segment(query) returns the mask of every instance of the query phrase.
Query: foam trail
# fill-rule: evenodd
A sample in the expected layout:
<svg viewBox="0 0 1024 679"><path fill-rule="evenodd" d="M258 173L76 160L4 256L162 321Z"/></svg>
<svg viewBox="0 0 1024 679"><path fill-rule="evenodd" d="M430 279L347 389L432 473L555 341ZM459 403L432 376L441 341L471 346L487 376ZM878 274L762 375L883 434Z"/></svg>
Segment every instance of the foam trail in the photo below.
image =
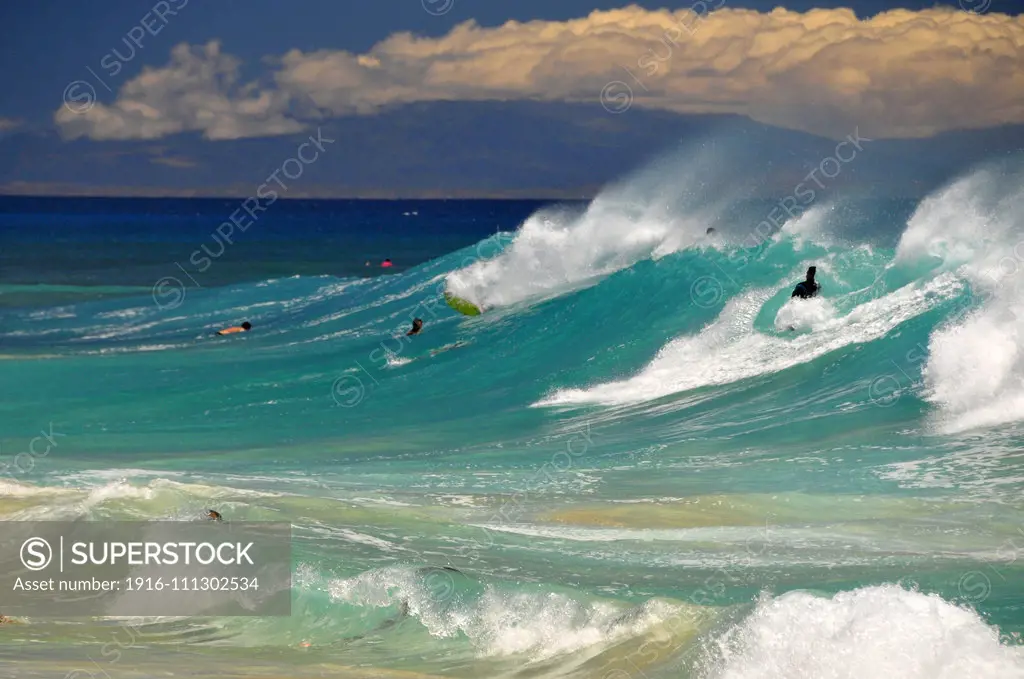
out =
<svg viewBox="0 0 1024 679"><path fill-rule="evenodd" d="M921 204L896 249L898 263L931 263L938 271L955 271L967 281L982 303L931 334L927 362L923 370L926 398L940 408L941 428L951 432L1024 420L1024 303L1020 293L1024 291L1024 193L1021 189L1022 172L1001 174L991 168L971 174Z"/></svg>
<svg viewBox="0 0 1024 679"><path fill-rule="evenodd" d="M826 299L818 297L806 300L800 299L789 299L779 311L774 322L775 328L779 331L795 330L800 331L820 329L836 318L836 311L833 305Z"/></svg>
<svg viewBox="0 0 1024 679"><path fill-rule="evenodd" d="M413 359L398 356L393 352L386 350L386 365L390 368L400 367L411 363Z"/></svg>
<svg viewBox="0 0 1024 679"><path fill-rule="evenodd" d="M883 677L906 679L1019 679L1024 676L1024 657L1020 648L1001 645L997 629L988 626L976 612L955 606L934 595L905 590L892 584L842 592L828 599L797 591L761 603L750 617L718 639L705 662L701 679L786 679L806 677L837 679L871 679Z"/></svg>

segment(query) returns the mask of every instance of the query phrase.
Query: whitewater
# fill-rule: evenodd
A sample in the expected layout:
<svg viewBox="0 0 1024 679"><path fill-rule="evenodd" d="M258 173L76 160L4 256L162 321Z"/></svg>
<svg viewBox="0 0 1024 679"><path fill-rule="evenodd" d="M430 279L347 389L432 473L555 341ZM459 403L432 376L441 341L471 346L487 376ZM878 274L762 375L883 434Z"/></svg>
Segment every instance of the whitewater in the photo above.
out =
<svg viewBox="0 0 1024 679"><path fill-rule="evenodd" d="M0 512L5 520L201 520L208 507L235 521L287 521L294 527L292 615L249 619L204 616L134 620L116 668L98 653L126 621L26 619L0 627L0 663L26 677L100 676L126 669L148 677L174 664L202 676L554 677L739 679L744 678L1023 677L1024 467L1019 428L1024 416L1024 170L1009 162L978 167L911 204L835 193L789 217L770 233L755 228L775 202L692 190L686 177L708 168L699 157L668 175L664 167L624 179L585 205L549 206L477 243L386 276L293 275L190 288L170 301L143 284L90 291L0 283L0 295L61 297L62 302L3 306ZM817 266L821 297L794 301L789 294L809 266ZM444 305L449 291L488 309L481 317L463 317ZM217 338L212 332L247 318L253 332ZM429 220L426 208L379 207ZM423 334L405 336L413 317L425 320Z"/></svg>

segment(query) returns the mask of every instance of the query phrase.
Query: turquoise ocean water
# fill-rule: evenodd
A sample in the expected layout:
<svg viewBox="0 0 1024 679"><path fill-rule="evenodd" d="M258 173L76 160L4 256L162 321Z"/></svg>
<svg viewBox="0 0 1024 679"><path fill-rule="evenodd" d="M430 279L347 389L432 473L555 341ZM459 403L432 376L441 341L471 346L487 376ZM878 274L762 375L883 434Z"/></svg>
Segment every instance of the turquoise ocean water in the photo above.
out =
<svg viewBox="0 0 1024 679"><path fill-rule="evenodd" d="M6 465L0 507L4 519L197 520L210 507L234 521L285 521L294 525L293 614L287 618L29 619L0 627L0 660L8 677L266 676L711 678L790 677L1022 677L1024 663L1017 636L1024 628L1024 467L1018 423L1024 416L1024 307L1020 295L1024 201L1018 174L979 169L918 202L829 196L771 224L772 201L711 201L626 182L578 205L458 203L284 206L270 230L229 245L200 273L189 252L220 247L209 234L226 206L97 203L59 208L10 204L3 215L6 271L0 286L0 452ZM788 293L813 263L824 292L818 300L790 302ZM461 317L442 303L448 289L487 308L480 317ZM248 319L255 325L249 334L215 338L212 331ZM400 264L388 275L362 261L385 256ZM176 219L183 251L162 240L169 226ZM29 443L42 432L54 443L45 455ZM403 335L415 316L427 322L421 336ZM117 660L101 651L114 637L122 639Z"/></svg>

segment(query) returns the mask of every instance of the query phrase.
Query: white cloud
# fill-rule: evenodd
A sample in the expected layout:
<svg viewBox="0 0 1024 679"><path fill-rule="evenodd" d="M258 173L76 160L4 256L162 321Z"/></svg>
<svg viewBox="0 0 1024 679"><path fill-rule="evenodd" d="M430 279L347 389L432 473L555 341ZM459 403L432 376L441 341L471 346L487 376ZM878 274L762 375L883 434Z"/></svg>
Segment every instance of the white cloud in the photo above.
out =
<svg viewBox="0 0 1024 679"><path fill-rule="evenodd" d="M198 131L211 141L284 134L302 130L305 126L285 115L288 104L287 95L277 91L260 89L254 84L238 85L240 61L221 52L219 43L215 41L200 47L178 45L172 50L170 63L165 68L147 69L123 86L116 101L108 107L99 102L80 112L64 106L54 115L64 137L72 139L83 136L99 140L128 139L155 139L179 132Z"/></svg>
<svg viewBox="0 0 1024 679"><path fill-rule="evenodd" d="M921 137L950 129L1024 122L1024 18L995 14L981 15L949 9L896 10L859 21L850 9L760 12L726 8L700 18L689 12L651 11L631 6L564 22L537 21L484 28L468 21L438 39L396 33L361 55L343 51L289 52L274 60L276 89L232 88L238 62L219 53L215 43L199 51L177 46L170 67L149 71L124 86L116 105L76 116L68 111L56 117L66 132L98 138L152 138L184 130L201 130L212 139L287 133L301 126L292 110L310 116L370 114L385 106L420 101L446 100L527 99L597 102L604 87L618 80L607 92L632 97L631 105L689 113L738 113L769 124L840 137L857 128L868 137Z"/></svg>
<svg viewBox="0 0 1024 679"><path fill-rule="evenodd" d="M18 128L22 125L21 121L15 119L5 118L0 118L0 134L11 131Z"/></svg>

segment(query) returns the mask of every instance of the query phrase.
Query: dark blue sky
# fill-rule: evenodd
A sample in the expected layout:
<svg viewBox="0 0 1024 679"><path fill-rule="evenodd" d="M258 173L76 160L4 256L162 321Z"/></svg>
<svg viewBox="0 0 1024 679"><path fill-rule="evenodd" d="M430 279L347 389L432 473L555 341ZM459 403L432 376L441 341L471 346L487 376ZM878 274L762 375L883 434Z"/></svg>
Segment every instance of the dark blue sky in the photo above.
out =
<svg viewBox="0 0 1024 679"><path fill-rule="evenodd" d="M534 19L564 20L633 3L649 9L691 7L694 0L627 3L613 0L455 0L451 10L440 16L429 15L418 0L190 0L157 36L146 36L138 56L129 63L112 88L137 74L144 65L164 65L171 47L183 41L196 44L220 38L226 51L241 58L252 70L262 57L297 48L305 51L326 48L364 51L393 32L408 31L427 36L441 36L457 24L472 19L485 26L499 25L510 20L526 21ZM87 66L100 73L98 63L154 5L156 0L102 0L95 2L38 0L25 2L10 0L0 4L0 43L3 47L4 96L0 101L0 117L17 118L30 124L47 123L60 104L63 88L71 81L89 76ZM906 0L896 3L879 0L835 1L790 0L781 6L802 12L815 7L851 7L861 17L898 7L919 9L947 3ZM993 0L989 11L1020 14L1024 2L1009 0ZM727 0L725 7L748 7L766 11L781 3L752 0ZM100 101L113 101L113 95L99 90Z"/></svg>

